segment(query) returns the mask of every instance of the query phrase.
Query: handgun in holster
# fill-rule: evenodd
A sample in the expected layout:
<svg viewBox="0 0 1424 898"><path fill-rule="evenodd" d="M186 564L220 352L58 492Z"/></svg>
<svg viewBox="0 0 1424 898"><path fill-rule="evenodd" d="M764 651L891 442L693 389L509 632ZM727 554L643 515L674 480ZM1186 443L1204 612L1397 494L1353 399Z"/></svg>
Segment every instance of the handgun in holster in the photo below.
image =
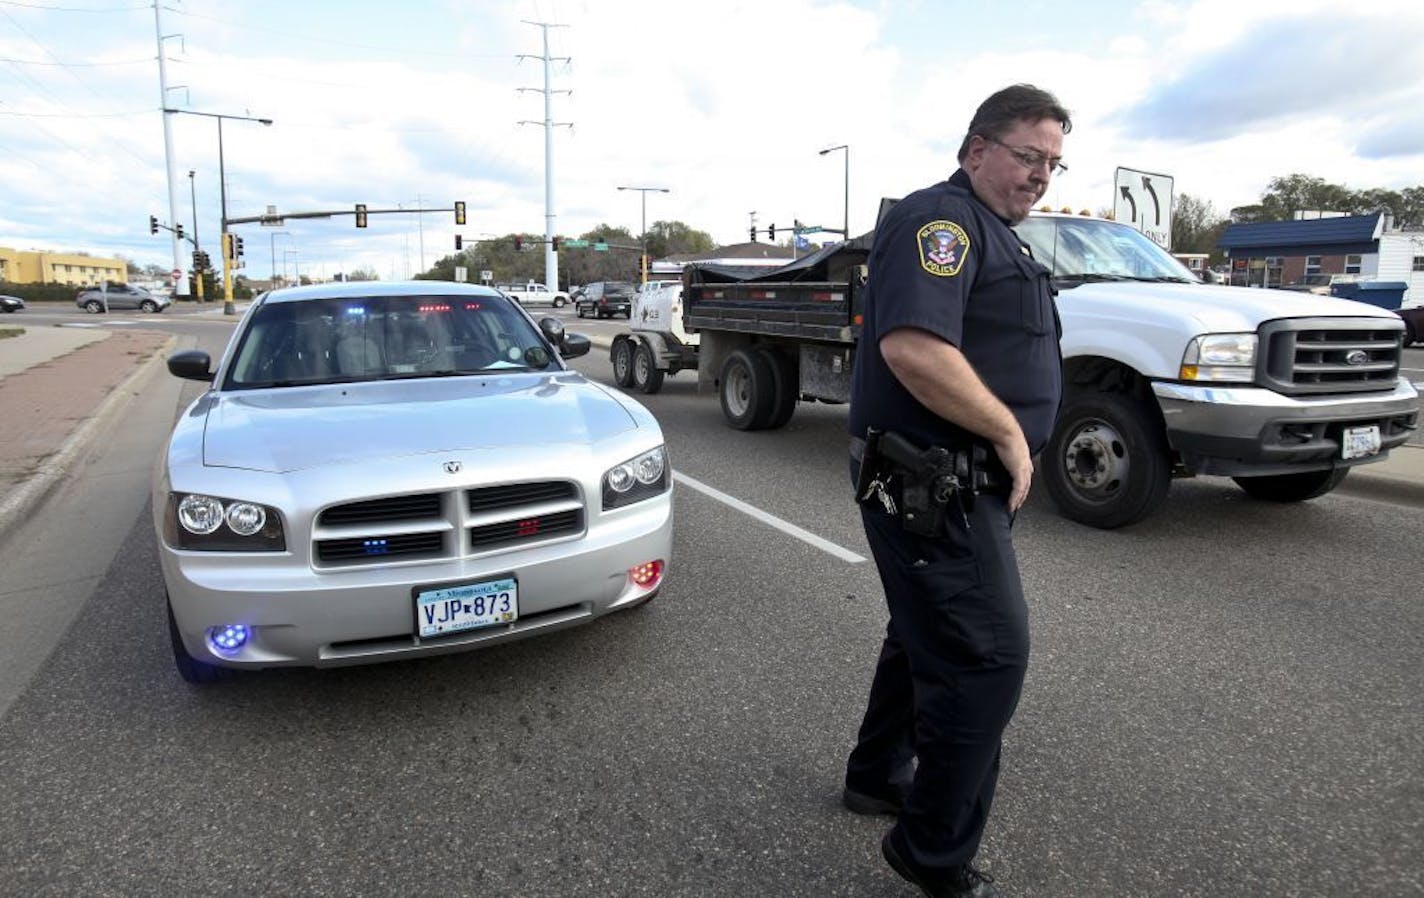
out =
<svg viewBox="0 0 1424 898"><path fill-rule="evenodd" d="M878 435L878 453L902 470L902 525L910 532L926 536L938 536L944 533L944 516L951 501L958 501L963 512L972 509L973 493L967 486L972 483L971 456L966 453L954 453L936 445L922 451L896 432L885 432Z"/></svg>

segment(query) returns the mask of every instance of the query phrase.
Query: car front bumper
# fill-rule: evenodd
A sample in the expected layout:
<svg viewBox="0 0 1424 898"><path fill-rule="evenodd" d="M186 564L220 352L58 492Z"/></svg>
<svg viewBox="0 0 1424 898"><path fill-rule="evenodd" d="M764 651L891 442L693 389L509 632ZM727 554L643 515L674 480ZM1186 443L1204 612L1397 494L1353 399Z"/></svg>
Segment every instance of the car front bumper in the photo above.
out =
<svg viewBox="0 0 1424 898"><path fill-rule="evenodd" d="M639 605L656 595L663 578L644 586L634 583L629 570L651 561L662 561L664 577L671 552L672 510L671 491L604 516L584 532L539 544L477 556L333 569L294 564L291 552L258 554L186 551L160 544L160 558L175 620L189 654L208 663L229 667L340 666L470 650L583 623L608 613ZM422 589L483 582L513 575L518 585L518 620L434 638L417 637L414 592ZM235 654L216 651L208 642L207 631L230 624L244 624L252 636Z"/></svg>

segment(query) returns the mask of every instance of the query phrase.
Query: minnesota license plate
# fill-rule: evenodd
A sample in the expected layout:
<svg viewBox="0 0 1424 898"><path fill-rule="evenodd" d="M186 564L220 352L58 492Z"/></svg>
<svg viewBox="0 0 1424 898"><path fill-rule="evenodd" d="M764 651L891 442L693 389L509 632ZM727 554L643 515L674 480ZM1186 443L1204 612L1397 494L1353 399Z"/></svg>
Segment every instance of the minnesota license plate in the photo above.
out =
<svg viewBox="0 0 1424 898"><path fill-rule="evenodd" d="M1381 448L1380 431L1378 425L1347 427L1343 430L1342 448L1342 459L1349 459L1365 457L1378 454Z"/></svg>
<svg viewBox="0 0 1424 898"><path fill-rule="evenodd" d="M430 638L513 621L518 617L517 582L512 576L478 583L428 589L415 592L415 609L419 638Z"/></svg>

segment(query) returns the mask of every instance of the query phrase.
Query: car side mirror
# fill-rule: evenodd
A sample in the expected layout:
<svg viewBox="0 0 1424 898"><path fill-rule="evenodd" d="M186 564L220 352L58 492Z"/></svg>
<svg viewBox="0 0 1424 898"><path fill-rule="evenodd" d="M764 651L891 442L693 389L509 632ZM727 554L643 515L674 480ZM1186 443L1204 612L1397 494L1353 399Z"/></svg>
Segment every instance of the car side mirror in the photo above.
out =
<svg viewBox="0 0 1424 898"><path fill-rule="evenodd" d="M575 333L568 333L560 345L560 353L563 358L572 358L587 354L591 348L591 341L586 335Z"/></svg>
<svg viewBox="0 0 1424 898"><path fill-rule="evenodd" d="M214 372L210 370L211 358L207 352L200 350L184 350L175 353L169 357L167 364L169 372L173 375L181 378L209 382L213 380Z"/></svg>

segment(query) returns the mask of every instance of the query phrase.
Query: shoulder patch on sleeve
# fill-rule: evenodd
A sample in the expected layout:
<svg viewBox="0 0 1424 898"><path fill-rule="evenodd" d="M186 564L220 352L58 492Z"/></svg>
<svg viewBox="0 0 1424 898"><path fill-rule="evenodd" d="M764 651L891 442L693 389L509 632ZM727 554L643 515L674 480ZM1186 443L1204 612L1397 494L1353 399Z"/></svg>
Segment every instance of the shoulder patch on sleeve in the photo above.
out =
<svg viewBox="0 0 1424 898"><path fill-rule="evenodd" d="M965 229L956 223L946 220L935 220L926 224L917 231L917 240L921 267L932 275L943 277L956 276L961 270L970 245L970 239Z"/></svg>

